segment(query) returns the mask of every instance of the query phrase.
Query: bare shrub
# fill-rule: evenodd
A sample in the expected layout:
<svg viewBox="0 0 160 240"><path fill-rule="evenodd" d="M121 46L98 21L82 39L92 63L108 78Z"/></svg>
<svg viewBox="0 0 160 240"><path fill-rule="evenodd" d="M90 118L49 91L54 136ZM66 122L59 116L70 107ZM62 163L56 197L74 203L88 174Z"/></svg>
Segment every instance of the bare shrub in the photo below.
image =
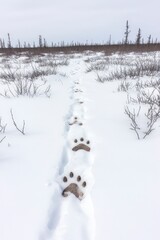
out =
<svg viewBox="0 0 160 240"><path fill-rule="evenodd" d="M134 66L135 64L134 60L131 58L130 58L124 54L125 55L111 56L110 58L108 57L109 58L108 63L109 65L113 65L128 66Z"/></svg>
<svg viewBox="0 0 160 240"><path fill-rule="evenodd" d="M86 71L87 73L93 71L102 71L106 69L106 67L107 67L105 62L103 61L99 61L101 62L93 63L88 66L87 67Z"/></svg>
<svg viewBox="0 0 160 240"><path fill-rule="evenodd" d="M101 83L105 83L103 82L105 81L103 76L100 76L98 73L97 76L97 81Z"/></svg>
<svg viewBox="0 0 160 240"><path fill-rule="evenodd" d="M10 98L11 97L27 96L30 97L40 96L45 95L43 96L50 97L51 95L51 86L47 84L47 82L46 81L42 81L34 80L35 81L25 79L21 79L13 82L7 82L6 84L6 88L3 93L0 93L1 96Z"/></svg>
<svg viewBox="0 0 160 240"><path fill-rule="evenodd" d="M69 65L69 61L67 57L66 59L62 59L64 60L58 62L57 64L56 62L57 66L68 66Z"/></svg>
<svg viewBox="0 0 160 240"><path fill-rule="evenodd" d="M138 70L139 68L141 73L144 77L144 75L149 76L154 76L155 74L160 72L160 59L158 59L155 57L154 57L150 59L141 59L137 60L136 65L136 67Z"/></svg>
<svg viewBox="0 0 160 240"><path fill-rule="evenodd" d="M12 69L10 64L4 64L3 71L4 72L0 73L0 77L1 79L9 82L10 81L14 81L18 76L19 78L19 74L17 73L17 69Z"/></svg>
<svg viewBox="0 0 160 240"><path fill-rule="evenodd" d="M128 92L128 90L132 88L132 86L131 82L128 82L124 80L125 81L122 81L119 85L117 90L120 92Z"/></svg>
<svg viewBox="0 0 160 240"><path fill-rule="evenodd" d="M131 127L130 129L134 131L136 134L138 139L140 139L140 137L139 132L140 128L137 122L137 117L139 116L140 108L140 106L138 111L137 114L134 108L132 112L128 107L127 105L125 108L125 114L130 118L131 122Z"/></svg>
<svg viewBox="0 0 160 240"><path fill-rule="evenodd" d="M142 130L142 126L141 128L140 125L138 121L139 119L138 120L141 110L141 106L139 106L139 110L136 112L135 113L135 109L129 109L127 105L125 108L125 114L130 118L131 122L131 127L130 129L134 131L136 134L138 139L142 139L141 138L145 139L155 128L155 124L160 117L160 109L159 109L152 105L149 105L146 113L143 114L143 118L145 118L146 125L145 126L145 130Z"/></svg>
<svg viewBox="0 0 160 240"><path fill-rule="evenodd" d="M91 62L91 58L88 57L88 58L84 60L84 62L89 63Z"/></svg>
<svg viewBox="0 0 160 240"><path fill-rule="evenodd" d="M134 131L136 134L138 139L142 138L144 139L155 129L155 125L160 118L160 89L158 88L159 89L155 89L150 93L146 93L145 91L141 91L137 97L137 100L133 99L134 100L130 100L134 102L134 103L137 102L139 103L139 108L136 114L135 108L131 110L127 105L125 108L125 113L129 118L131 121L131 127L130 129ZM143 125L145 125L145 127L140 127L139 118L141 112L141 118L143 118ZM141 111L143 106L146 106L144 107L148 109L144 112L144 108L142 114Z"/></svg>
<svg viewBox="0 0 160 240"><path fill-rule="evenodd" d="M32 66L32 70L28 72L25 76L25 78L29 78L33 80L34 79L36 79L40 77L44 78L43 77L45 76L54 75L58 74L57 73L55 66L54 68L49 68L51 67L44 68L42 69L35 66L31 65Z"/></svg>
<svg viewBox="0 0 160 240"><path fill-rule="evenodd" d="M147 104L150 105L154 105L158 107L159 109L160 107L160 86L156 87L154 87L154 88L151 92L147 91L149 92L144 91L144 90L139 93L141 94L138 94L137 99L139 103Z"/></svg>
<svg viewBox="0 0 160 240"><path fill-rule="evenodd" d="M3 82L4 86L4 91L0 93L1 96L8 97L12 97L27 96L31 97L43 95L49 97L50 97L51 91L51 86L47 84L47 82L44 78L44 76L49 75L55 73L53 70L49 69L43 70L39 69L36 67L32 66L32 69L29 71L19 65L19 68L15 68L14 71L11 66L8 66L3 72L0 76Z"/></svg>
<svg viewBox="0 0 160 240"><path fill-rule="evenodd" d="M147 113L145 115L147 119L147 127L145 132L144 130L144 134L143 138L147 138L145 137L147 136L154 130L154 126L157 121L160 117L160 108L158 108L154 105L151 104L148 109Z"/></svg>
<svg viewBox="0 0 160 240"><path fill-rule="evenodd" d="M0 133L3 135L5 133L7 124L2 124L2 119L0 116ZM6 137L7 136L3 136L0 140L0 143L4 142L3 141Z"/></svg>
<svg viewBox="0 0 160 240"><path fill-rule="evenodd" d="M2 124L2 118L0 116L0 133L5 133L7 124Z"/></svg>
<svg viewBox="0 0 160 240"><path fill-rule="evenodd" d="M117 57L114 64L117 64L117 68L111 71L108 71L108 73L104 72L104 74L101 78L101 82L117 80L125 79L129 78L133 79L137 79L141 77L147 76L151 77L155 76L159 76L160 72L160 59L159 59L154 56L155 57L149 58L140 57L138 58L133 62L132 60L132 64L128 64L128 62L122 58L123 60L123 64L119 62L121 62L120 58ZM113 58L111 58L108 64L110 64L112 60L112 64L113 62ZM88 69L91 70L92 70L92 68ZM124 66L121 65L125 64L124 65Z"/></svg>
<svg viewBox="0 0 160 240"><path fill-rule="evenodd" d="M63 66L67 66L69 65L69 61L68 58L61 60L54 60L56 59L49 57L51 58L43 59L43 62L42 60L40 64L39 62L39 66L42 67L50 67L56 69L58 67Z"/></svg>

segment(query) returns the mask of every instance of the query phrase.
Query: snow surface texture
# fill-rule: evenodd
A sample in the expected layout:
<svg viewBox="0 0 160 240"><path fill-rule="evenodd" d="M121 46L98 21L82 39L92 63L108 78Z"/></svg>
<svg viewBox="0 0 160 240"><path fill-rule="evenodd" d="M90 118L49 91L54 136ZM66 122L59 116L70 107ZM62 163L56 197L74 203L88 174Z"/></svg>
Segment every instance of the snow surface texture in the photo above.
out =
<svg viewBox="0 0 160 240"><path fill-rule="evenodd" d="M159 152L160 130L158 121L154 131L145 139L138 140L135 133L130 130L130 121L124 113L124 108L129 101L128 95L135 98L137 88L150 79L154 80L159 79L158 75L142 75L137 78L116 79L118 69L128 69L140 60L147 63L154 59L160 59L160 53L128 54L115 54L108 56L101 53L68 54L69 65L58 66L57 74L48 75L45 83L51 85L50 99L40 93L36 98L25 96L6 98L0 97L0 109L1 125L6 126L5 132L0 132L1 138L6 137L0 144L0 240L45 240L49 239L58 240L118 240L160 240L159 228L160 224L160 167ZM22 55L9 57L1 56L0 67L0 72L3 73L5 62L13 66L16 71L21 64L29 72L28 58ZM39 66L38 59L44 71L43 62L60 62L67 56L63 54L33 57L32 62ZM24 119L26 124L24 136L15 129L10 114L11 107L18 126L22 126ZM90 149L88 152L83 149L76 151L71 150L84 142ZM8 87L1 75L0 87L2 91ZM80 200L76 195L75 190L78 185ZM143 126L145 115L141 115L140 122ZM66 189L71 183L72 193ZM104 81L103 76L106 80L103 84L95 79ZM41 82L41 77L36 80ZM15 62L19 62L18 68ZM133 107L138 106L134 102ZM61 195L68 195L66 198ZM121 90L126 88L126 92ZM111 80L114 75L115 79Z"/></svg>

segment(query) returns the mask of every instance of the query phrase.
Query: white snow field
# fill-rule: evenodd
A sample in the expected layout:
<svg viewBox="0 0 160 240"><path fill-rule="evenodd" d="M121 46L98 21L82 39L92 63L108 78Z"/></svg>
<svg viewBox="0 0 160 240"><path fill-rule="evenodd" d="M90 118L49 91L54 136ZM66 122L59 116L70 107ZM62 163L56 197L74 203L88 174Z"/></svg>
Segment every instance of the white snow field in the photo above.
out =
<svg viewBox="0 0 160 240"><path fill-rule="evenodd" d="M160 108L157 104L160 92L160 53L134 53L122 54L118 53L108 56L103 53L86 52L79 54L48 54L40 56L32 56L23 54L10 56L1 55L0 60L0 161L0 240L118 240L160 240L160 231L160 142ZM127 106L135 122L124 113ZM23 121L25 121L24 134L19 131L23 129ZM11 109L16 127L11 116ZM137 68L141 69L137 74Z"/></svg>

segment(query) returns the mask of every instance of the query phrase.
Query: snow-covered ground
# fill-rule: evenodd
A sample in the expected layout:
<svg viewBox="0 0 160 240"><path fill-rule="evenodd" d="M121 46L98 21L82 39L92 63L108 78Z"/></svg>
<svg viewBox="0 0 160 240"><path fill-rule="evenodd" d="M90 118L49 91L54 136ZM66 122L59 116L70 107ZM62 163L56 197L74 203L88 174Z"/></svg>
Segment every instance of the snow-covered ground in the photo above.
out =
<svg viewBox="0 0 160 240"><path fill-rule="evenodd" d="M87 53L82 54L34 56L30 58L24 55L8 57L1 56L0 69L1 86L0 109L1 124L0 129L0 156L0 240L90 240L160 240L160 227L160 169L159 148L160 136L159 119L153 124L154 130L143 139L144 135L148 128L146 117L147 104L142 104L139 110L139 102L134 101L141 93L140 87L147 91L153 90L153 81L158 89L160 53L130 54L115 54L108 56L101 53ZM147 67L139 76L133 77L119 74L125 69L125 74L132 74L137 65L142 63L157 64L156 71L150 73ZM135 132L130 130L130 120L125 113L126 105L131 111L133 107L136 112L136 119L141 129L137 129L140 139ZM45 71L44 77L37 75L34 86L29 87L23 79L22 72L28 79L31 71L37 74L39 69ZM22 82L22 86L31 89L31 94L17 94L16 88L18 80ZM21 130L25 120L25 136L15 128L11 115L11 108L17 125ZM32 96L37 86L41 86L36 92L36 96ZM10 84L13 75L17 78ZM7 72L8 78L4 78Z"/></svg>

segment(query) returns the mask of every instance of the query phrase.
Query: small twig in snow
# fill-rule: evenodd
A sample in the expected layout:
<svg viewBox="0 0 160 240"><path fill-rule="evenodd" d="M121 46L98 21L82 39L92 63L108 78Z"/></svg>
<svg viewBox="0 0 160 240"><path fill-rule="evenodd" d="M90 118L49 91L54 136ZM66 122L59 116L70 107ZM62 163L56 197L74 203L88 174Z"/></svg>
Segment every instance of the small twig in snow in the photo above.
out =
<svg viewBox="0 0 160 240"><path fill-rule="evenodd" d="M5 135L0 141L1 144L2 142L6 137Z"/></svg>
<svg viewBox="0 0 160 240"><path fill-rule="evenodd" d="M25 122L23 119L23 124L22 129L19 128L16 123L13 115L12 108L10 111L13 123L17 130L23 134L24 136L25 134Z"/></svg>

